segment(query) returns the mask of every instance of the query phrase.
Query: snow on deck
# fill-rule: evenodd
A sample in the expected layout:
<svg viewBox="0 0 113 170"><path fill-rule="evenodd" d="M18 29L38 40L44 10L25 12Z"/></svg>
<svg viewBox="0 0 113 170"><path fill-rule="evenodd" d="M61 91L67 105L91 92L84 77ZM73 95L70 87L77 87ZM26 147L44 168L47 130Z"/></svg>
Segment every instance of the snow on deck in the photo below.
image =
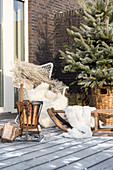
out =
<svg viewBox="0 0 113 170"><path fill-rule="evenodd" d="M25 141L25 137L20 138L20 137L16 138L12 143L0 143L0 169L11 170L25 170L29 170L27 169L34 170L51 170L55 169L62 170L75 170L79 169L88 170L86 169L93 170L112 170L113 168L113 137L95 137L84 139L71 139L62 137L62 133L64 132L56 127L53 128L43 129L41 135L44 135L44 138L39 142L38 143L37 138L33 138L29 137L28 141ZM7 120L1 120L0 124L3 124ZM13 120L8 120L8 121L12 121Z"/></svg>

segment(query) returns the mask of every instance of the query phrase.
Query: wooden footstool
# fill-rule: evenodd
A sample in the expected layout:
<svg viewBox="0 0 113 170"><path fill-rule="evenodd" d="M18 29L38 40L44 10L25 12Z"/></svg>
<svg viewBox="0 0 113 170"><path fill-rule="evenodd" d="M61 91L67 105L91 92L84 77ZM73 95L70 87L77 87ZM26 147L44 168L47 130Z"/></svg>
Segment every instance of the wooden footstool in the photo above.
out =
<svg viewBox="0 0 113 170"><path fill-rule="evenodd" d="M16 102L17 106L18 113L19 117L19 121L21 132L21 136L24 131L26 132L26 141L28 138L28 132L37 133L39 134L40 133L39 126L39 118L43 104L43 101L25 101L21 102Z"/></svg>
<svg viewBox="0 0 113 170"><path fill-rule="evenodd" d="M113 136L113 128L100 128L99 125L99 114L103 114L103 115L107 114L105 115L110 114L111 117L113 117L113 109L98 109L93 111L90 113L94 114L95 124L95 128L93 130L93 136Z"/></svg>

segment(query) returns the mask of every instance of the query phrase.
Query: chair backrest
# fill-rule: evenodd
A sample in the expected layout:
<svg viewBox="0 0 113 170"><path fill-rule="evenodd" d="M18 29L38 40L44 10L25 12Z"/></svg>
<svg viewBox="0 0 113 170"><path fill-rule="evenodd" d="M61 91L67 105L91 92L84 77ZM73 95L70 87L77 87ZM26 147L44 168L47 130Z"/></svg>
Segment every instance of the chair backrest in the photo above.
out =
<svg viewBox="0 0 113 170"><path fill-rule="evenodd" d="M25 101L21 102L17 102L17 104L16 102L18 111L19 116L20 128L23 129L31 129L38 128L38 126L39 118L43 103L42 101Z"/></svg>
<svg viewBox="0 0 113 170"><path fill-rule="evenodd" d="M53 69L53 64L54 63L50 62L42 65L39 66L46 69L49 74L49 78L51 79L51 77Z"/></svg>
<svg viewBox="0 0 113 170"><path fill-rule="evenodd" d="M48 71L50 80L51 78L51 77L53 70L53 66L54 66L52 62L47 63L39 66L43 68L44 68ZM63 96L65 96L66 92L67 88L68 89L70 88L67 86L63 86L61 90L60 91Z"/></svg>

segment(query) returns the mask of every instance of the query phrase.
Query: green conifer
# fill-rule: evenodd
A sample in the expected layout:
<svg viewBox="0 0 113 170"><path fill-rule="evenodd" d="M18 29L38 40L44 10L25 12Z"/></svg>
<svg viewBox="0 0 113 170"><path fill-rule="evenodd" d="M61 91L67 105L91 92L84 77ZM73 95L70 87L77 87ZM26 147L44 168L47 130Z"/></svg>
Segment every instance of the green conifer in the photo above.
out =
<svg viewBox="0 0 113 170"><path fill-rule="evenodd" d="M86 90L89 87L93 88L96 86L103 86L108 84L112 86L113 84L113 0L92 0L86 1L82 0L78 0L79 4L83 10L84 11L84 15L83 16L76 11L76 13L82 17L83 19L79 29L73 26L72 30L68 29L67 30L70 35L72 35L75 42L70 46L67 46L65 52L61 51L62 59L65 59L67 63L65 67L64 66L64 71L73 72L77 73L76 74L76 78L78 79L78 84L83 86Z"/></svg>

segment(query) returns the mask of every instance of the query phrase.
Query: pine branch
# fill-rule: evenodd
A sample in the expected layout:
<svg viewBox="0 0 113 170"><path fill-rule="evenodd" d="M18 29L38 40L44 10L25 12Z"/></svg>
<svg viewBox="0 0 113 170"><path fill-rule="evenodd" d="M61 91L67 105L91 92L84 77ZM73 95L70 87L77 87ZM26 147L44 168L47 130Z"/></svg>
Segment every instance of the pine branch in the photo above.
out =
<svg viewBox="0 0 113 170"><path fill-rule="evenodd" d="M78 35L80 37L81 41L81 42L84 46L84 47L90 51L90 47L86 44L81 34L79 33L75 33L75 35Z"/></svg>
<svg viewBox="0 0 113 170"><path fill-rule="evenodd" d="M91 22L96 22L95 18L89 14L85 11L84 10L85 15L93 21Z"/></svg>
<svg viewBox="0 0 113 170"><path fill-rule="evenodd" d="M108 52L111 53L111 51L108 45L103 41L102 40L102 45L108 49L106 50L110 51Z"/></svg>

